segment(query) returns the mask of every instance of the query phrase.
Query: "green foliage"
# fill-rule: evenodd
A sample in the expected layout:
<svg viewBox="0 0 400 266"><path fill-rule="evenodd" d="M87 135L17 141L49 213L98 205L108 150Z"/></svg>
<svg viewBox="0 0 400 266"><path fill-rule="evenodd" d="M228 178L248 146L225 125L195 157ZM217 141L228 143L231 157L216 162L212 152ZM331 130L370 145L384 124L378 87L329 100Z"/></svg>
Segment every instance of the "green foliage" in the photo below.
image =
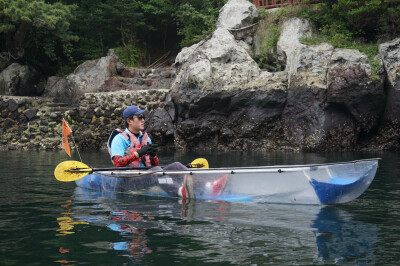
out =
<svg viewBox="0 0 400 266"><path fill-rule="evenodd" d="M260 19L256 34L257 38L261 43L259 48L256 52L257 56L255 59L260 67L262 69L274 72L276 71L280 71L282 68L278 61L277 54L277 44L279 40L280 32L280 27L282 22L292 17L298 16L300 11L302 7L299 6L294 8L281 8L273 12L269 11L265 9L259 9Z"/></svg>
<svg viewBox="0 0 400 266"><path fill-rule="evenodd" d="M280 32L278 27L270 27L266 33L265 34L265 41L261 44L260 49L258 60L258 65L263 69L275 71L279 68L279 64L276 55L276 50L278 39L279 41Z"/></svg>
<svg viewBox="0 0 400 266"><path fill-rule="evenodd" d="M115 51L120 60L125 66L130 67L136 67L138 62L142 60L143 60L143 51L142 51L137 47L133 45L126 45L128 46L117 47L116 46Z"/></svg>
<svg viewBox="0 0 400 266"><path fill-rule="evenodd" d="M361 40L365 42L375 42L382 38L391 38L396 37L400 30L400 11L398 3L389 1L375 0L364 1L356 0L325 0L313 10L307 9L303 9L302 16L308 19L321 31L328 31L329 36L334 37L334 30L340 35L351 36L351 38Z"/></svg>
<svg viewBox="0 0 400 266"><path fill-rule="evenodd" d="M58 2L53 4L48 4L43 0L0 0L0 16L1 18L0 33L8 33L16 30L21 22L27 22L36 27L41 28L46 28L50 30L59 30L58 34L63 30L68 29L68 20L70 17L71 11L76 7L71 5L64 5Z"/></svg>
<svg viewBox="0 0 400 266"><path fill-rule="evenodd" d="M220 9L227 1L209 0L202 1L183 1L186 2L179 6L178 10L176 13L176 19L178 22L178 34L184 37L181 43L182 47L191 45L203 39L214 31L216 26L216 22L218 17L218 13Z"/></svg>
<svg viewBox="0 0 400 266"><path fill-rule="evenodd" d="M328 43L337 48L356 49L366 54L375 76L380 62L374 58L378 53L378 48L381 38L388 38L399 32L400 21L400 17L399 13L393 13L394 8L389 8L379 0L364 1L344 0L338 0L336 1L326 1L316 10L312 11L304 9L301 14L312 21L312 23L318 27L318 32L311 37L302 38L301 42L310 45L315 45L324 42ZM394 27L390 28L387 26L388 20L385 15L386 13L390 18L390 22Z"/></svg>
<svg viewBox="0 0 400 266"><path fill-rule="evenodd" d="M140 66L146 53L147 65L168 51L178 52L182 47L191 45L209 36L215 28L218 12L228 0L0 0L0 52L7 51L16 58L23 54L18 60L27 62L40 70L46 75L65 75L84 61L105 56L109 48L114 48L124 63L129 66ZM301 16L310 20L319 32L311 38L301 40L305 43L312 44L327 42L337 47L359 49L368 55L372 66L376 65L373 60L377 52L377 42L399 36L400 32L400 5L390 1L372 0L367 1L351 0L324 0L319 4L314 4L311 11L306 5L279 9L273 13L261 8L258 34L263 41L259 48L257 61L261 67L272 71L281 69L276 54L276 45L279 38L279 28L282 21L294 16Z"/></svg>
<svg viewBox="0 0 400 266"><path fill-rule="evenodd" d="M159 55L171 50L177 51L183 46L193 44L211 33L214 29L220 8L225 4L227 0L0 0L0 52L9 50L16 55L24 54L22 59L40 70L46 75L63 75L84 61L101 57L107 54L108 49L114 48L120 53L120 57L127 65L138 66L142 60L143 54L147 54L147 64L156 59ZM21 25L25 26L25 37L21 41L21 48L15 49L10 48L15 46L6 44L6 40L18 40L6 36L18 33Z"/></svg>
<svg viewBox="0 0 400 266"><path fill-rule="evenodd" d="M77 36L73 34L69 31L70 22L75 5L65 5L59 2L53 3L48 3L43 0L0 0L0 31L1 39L6 41L0 44L1 51L7 51L13 59L21 59L33 64L37 68L46 73L54 74L54 65L56 65L62 60L71 60L71 43L77 40Z"/></svg>

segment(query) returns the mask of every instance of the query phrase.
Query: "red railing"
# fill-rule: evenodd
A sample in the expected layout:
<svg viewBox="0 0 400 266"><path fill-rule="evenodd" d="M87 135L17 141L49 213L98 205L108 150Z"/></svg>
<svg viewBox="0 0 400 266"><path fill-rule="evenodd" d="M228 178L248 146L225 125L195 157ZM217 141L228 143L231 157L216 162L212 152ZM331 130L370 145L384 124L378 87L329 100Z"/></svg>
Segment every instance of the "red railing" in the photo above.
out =
<svg viewBox="0 0 400 266"><path fill-rule="evenodd" d="M275 8L283 6L292 5L303 4L303 1L305 0L253 0L253 4L258 8L264 8L268 9Z"/></svg>
<svg viewBox="0 0 400 266"><path fill-rule="evenodd" d="M253 0L253 4L258 8L264 8L268 9L280 7L285 6L292 5L292 6L300 4L307 4L312 8L312 5L315 4L322 2L318 0L310 0L305 2L307 3L304 3L304 0ZM400 4L400 0L381 0L382 5L383 4L388 2L390 6L396 6ZM364 1L365 5L368 1Z"/></svg>

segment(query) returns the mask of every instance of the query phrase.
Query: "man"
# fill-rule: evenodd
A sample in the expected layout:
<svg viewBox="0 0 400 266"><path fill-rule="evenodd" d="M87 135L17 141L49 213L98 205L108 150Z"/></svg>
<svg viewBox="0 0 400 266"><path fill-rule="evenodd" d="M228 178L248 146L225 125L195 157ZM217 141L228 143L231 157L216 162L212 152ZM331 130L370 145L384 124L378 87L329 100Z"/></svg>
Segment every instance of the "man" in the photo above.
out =
<svg viewBox="0 0 400 266"><path fill-rule="evenodd" d="M133 167L150 167L155 166L150 170L154 171L171 170L185 170L188 168L177 161L163 168L159 167L159 160L156 154L157 150L155 146L151 144L151 140L148 136L146 132L143 132L145 119L144 114L146 110L138 108L135 104L126 108L123 112L123 118L125 122L126 129L124 131L117 129L112 132L108 141L108 147L111 158L115 167L123 167L129 165ZM158 178L155 176L148 176L146 185L160 185L170 196L181 196L188 197L193 195L195 193L185 192L189 189L182 188L182 183L159 184ZM193 184L191 184L190 191L193 191Z"/></svg>
<svg viewBox="0 0 400 266"><path fill-rule="evenodd" d="M144 167L159 166L159 160L157 156L157 148L152 143L146 132L143 132L144 128L145 117L144 114L147 110L141 109L135 105L133 105L126 108L123 112L123 118L125 122L126 129L124 131L117 129L113 131L108 141L108 147L114 166L119 167L123 167L129 165L133 167Z"/></svg>
<svg viewBox="0 0 400 266"><path fill-rule="evenodd" d="M187 170L187 167L178 162L175 162L163 168L159 167L159 160L157 156L157 148L151 144L151 140L148 136L146 132L143 132L145 119L144 114L146 110L138 108L135 104L126 108L123 112L123 118L125 122L126 129L124 131L117 129L112 132L108 141L108 146L112 161L115 167L123 167L129 165L133 167L141 167L145 166L150 167L154 166L150 171L175 170ZM149 176L147 185L159 185L165 192L171 196L179 196L185 198L195 198L194 187L194 181L192 175L185 175L178 182L160 183L159 179L155 176ZM219 182L206 183L206 189L216 195L220 193L223 187ZM222 180L224 186L226 182L226 176Z"/></svg>

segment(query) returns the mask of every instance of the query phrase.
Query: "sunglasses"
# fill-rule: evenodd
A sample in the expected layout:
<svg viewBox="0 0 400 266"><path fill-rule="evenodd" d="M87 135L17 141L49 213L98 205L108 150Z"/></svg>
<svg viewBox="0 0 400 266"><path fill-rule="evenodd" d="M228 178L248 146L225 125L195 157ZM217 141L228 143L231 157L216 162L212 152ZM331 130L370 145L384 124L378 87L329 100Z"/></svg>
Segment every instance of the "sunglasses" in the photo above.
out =
<svg viewBox="0 0 400 266"><path fill-rule="evenodd" d="M139 115L137 116L138 120L145 120L145 116L143 115ZM132 115L131 120L133 120L135 116L133 116Z"/></svg>

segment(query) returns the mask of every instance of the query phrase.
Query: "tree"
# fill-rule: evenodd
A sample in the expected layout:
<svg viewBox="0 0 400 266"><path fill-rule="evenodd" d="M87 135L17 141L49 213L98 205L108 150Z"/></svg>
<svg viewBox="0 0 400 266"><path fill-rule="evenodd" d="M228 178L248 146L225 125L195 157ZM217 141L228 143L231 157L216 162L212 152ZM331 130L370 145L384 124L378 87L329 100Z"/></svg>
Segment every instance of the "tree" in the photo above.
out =
<svg viewBox="0 0 400 266"><path fill-rule="evenodd" d="M28 34L32 27L37 28L44 29L51 32L60 39L64 41L69 41L76 38L69 33L69 21L72 16L72 10L76 7L73 5L65 5L59 2L50 5L43 0L0 0L0 34L5 34L5 46L10 56L15 60L23 57L25 52L24 49L24 43Z"/></svg>
<svg viewBox="0 0 400 266"><path fill-rule="evenodd" d="M194 0L190 1L184 0L181 4L177 9L175 16L178 23L178 34L182 36L181 46L187 46L199 41L204 38L212 32L216 26L216 22L218 18L219 9L228 1L224 0Z"/></svg>

